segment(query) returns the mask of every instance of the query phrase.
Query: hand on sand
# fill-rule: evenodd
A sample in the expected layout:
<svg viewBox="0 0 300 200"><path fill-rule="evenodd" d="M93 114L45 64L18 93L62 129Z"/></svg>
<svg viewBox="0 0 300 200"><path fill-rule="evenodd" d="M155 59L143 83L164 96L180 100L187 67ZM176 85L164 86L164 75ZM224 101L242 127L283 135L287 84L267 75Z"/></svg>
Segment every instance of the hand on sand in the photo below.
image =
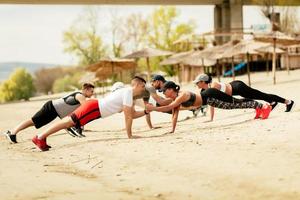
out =
<svg viewBox="0 0 300 200"><path fill-rule="evenodd" d="M174 132L175 131L170 131L163 134L164 135L173 134Z"/></svg>
<svg viewBox="0 0 300 200"><path fill-rule="evenodd" d="M157 126L155 127L150 128L151 130L163 128L161 126Z"/></svg>
<svg viewBox="0 0 300 200"><path fill-rule="evenodd" d="M133 135L128 139L136 139L143 138L141 136Z"/></svg>

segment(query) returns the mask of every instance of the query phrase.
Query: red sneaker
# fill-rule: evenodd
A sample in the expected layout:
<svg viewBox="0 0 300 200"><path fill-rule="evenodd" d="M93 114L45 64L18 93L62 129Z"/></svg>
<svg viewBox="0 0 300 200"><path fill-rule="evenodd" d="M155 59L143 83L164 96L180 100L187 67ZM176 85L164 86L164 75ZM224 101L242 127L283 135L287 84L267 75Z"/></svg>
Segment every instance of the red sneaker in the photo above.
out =
<svg viewBox="0 0 300 200"><path fill-rule="evenodd" d="M33 143L42 151L48 151L49 149L48 144L47 146L46 140L44 140L38 139L38 136L35 136L32 140Z"/></svg>
<svg viewBox="0 0 300 200"><path fill-rule="evenodd" d="M271 110L272 112L272 107L269 105L267 104L263 106L262 111L262 119L267 119L269 117Z"/></svg>
<svg viewBox="0 0 300 200"><path fill-rule="evenodd" d="M256 113L254 120L255 119L261 118L260 117L262 113L262 109L261 108L257 108L255 109Z"/></svg>

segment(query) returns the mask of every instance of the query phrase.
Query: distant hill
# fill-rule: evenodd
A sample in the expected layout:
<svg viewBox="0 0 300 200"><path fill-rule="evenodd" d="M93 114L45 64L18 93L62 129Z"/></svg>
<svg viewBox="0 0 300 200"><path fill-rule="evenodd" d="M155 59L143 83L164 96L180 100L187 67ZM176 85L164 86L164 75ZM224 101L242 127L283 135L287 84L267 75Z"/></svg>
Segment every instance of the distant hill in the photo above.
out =
<svg viewBox="0 0 300 200"><path fill-rule="evenodd" d="M25 68L32 74L37 70L43 68L49 68L59 66L58 64L39 63L21 62L0 62L0 81L2 81L8 78L9 76L16 68L21 67Z"/></svg>

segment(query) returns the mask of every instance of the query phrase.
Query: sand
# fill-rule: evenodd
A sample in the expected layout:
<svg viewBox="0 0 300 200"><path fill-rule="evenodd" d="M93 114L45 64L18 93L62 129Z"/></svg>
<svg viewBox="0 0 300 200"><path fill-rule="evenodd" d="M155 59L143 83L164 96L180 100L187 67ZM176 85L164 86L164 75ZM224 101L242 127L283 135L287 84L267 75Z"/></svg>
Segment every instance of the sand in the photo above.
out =
<svg viewBox="0 0 300 200"><path fill-rule="evenodd" d="M50 137L47 142L53 147L50 151L42 152L35 148L31 140L34 135L44 130L47 126L41 129L29 128L18 135L19 144L9 144L4 136L0 135L0 196L2 200L21 199L49 199L53 200L78 199L121 199L125 200L144 199L198 199L212 200L255 199L300 199L300 107L296 105L291 113L284 113L285 105L280 104L271 113L268 120L254 120L254 110L233 110L229 111L216 109L216 114L214 122L205 122L209 117L200 116L193 118L191 112L187 111L180 112L177 128L174 134L164 134L171 130L170 115L156 112L152 114L153 124L162 128L149 131L144 118L135 120L133 126L133 133L143 137L139 139L128 140L124 128L124 119L123 114L117 114L108 118L97 120L85 126L87 138L74 138L62 131ZM252 86L267 92L271 92L296 101L300 98L300 70L294 71L289 75L284 71L277 73L278 85L272 85L271 73L268 77L265 73L252 73ZM44 101L34 101L0 105L0 132L10 129L23 120L31 116L40 108ZM192 84L182 86L191 90L197 90ZM246 81L246 76L240 76L239 79ZM228 82L231 78L226 78L221 81Z"/></svg>

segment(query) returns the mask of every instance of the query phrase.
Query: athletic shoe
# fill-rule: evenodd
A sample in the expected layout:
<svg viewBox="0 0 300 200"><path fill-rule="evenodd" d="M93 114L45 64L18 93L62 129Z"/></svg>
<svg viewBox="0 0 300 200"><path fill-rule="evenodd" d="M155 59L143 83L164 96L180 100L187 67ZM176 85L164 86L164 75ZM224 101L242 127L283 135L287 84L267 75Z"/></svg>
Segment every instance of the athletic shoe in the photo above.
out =
<svg viewBox="0 0 300 200"><path fill-rule="evenodd" d="M77 137L79 136L75 133L77 132L73 130L72 127L71 128L67 128L66 130L68 134L69 134L73 137Z"/></svg>
<svg viewBox="0 0 300 200"><path fill-rule="evenodd" d="M262 109L261 108L257 108L255 109L256 113L254 120L255 119L261 118L260 117L262 113Z"/></svg>
<svg viewBox="0 0 300 200"><path fill-rule="evenodd" d="M194 117L198 117L197 116L201 110L202 109L200 106L199 108L191 110L193 114Z"/></svg>
<svg viewBox="0 0 300 200"><path fill-rule="evenodd" d="M38 139L38 136L35 136L32 140L33 143L42 151L48 151L49 149L48 145L47 144L45 138L44 140Z"/></svg>
<svg viewBox="0 0 300 200"><path fill-rule="evenodd" d="M273 102L273 104L271 104L272 110L277 106L278 102Z"/></svg>
<svg viewBox="0 0 300 200"><path fill-rule="evenodd" d="M266 104L266 106L265 104L262 108L262 115L261 113L262 119L267 119L269 117L271 110L272 112L272 107L271 106Z"/></svg>
<svg viewBox="0 0 300 200"><path fill-rule="evenodd" d="M11 143L17 143L16 136L17 135L10 133L12 132L8 130L4 133L3 133Z"/></svg>
<svg viewBox="0 0 300 200"><path fill-rule="evenodd" d="M291 103L286 105L286 111L284 112L290 112L294 104L294 101L291 101Z"/></svg>

